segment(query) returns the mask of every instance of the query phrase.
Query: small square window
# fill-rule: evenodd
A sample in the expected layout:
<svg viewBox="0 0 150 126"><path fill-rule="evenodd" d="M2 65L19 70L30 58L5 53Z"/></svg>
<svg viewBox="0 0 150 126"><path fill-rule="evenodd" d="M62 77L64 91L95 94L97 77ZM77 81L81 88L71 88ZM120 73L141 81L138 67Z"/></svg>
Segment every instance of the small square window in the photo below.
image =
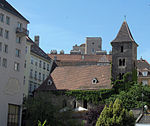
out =
<svg viewBox="0 0 150 126"><path fill-rule="evenodd" d="M6 24L8 24L9 26L10 22L10 17L6 16Z"/></svg>
<svg viewBox="0 0 150 126"><path fill-rule="evenodd" d="M15 71L19 71L19 63L15 62L14 65L14 69Z"/></svg>

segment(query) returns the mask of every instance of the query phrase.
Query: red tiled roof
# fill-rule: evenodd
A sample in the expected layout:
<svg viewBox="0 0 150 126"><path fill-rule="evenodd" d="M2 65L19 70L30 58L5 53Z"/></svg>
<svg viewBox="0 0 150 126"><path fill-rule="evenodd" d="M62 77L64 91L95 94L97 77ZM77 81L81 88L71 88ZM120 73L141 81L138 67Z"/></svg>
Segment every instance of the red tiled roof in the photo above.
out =
<svg viewBox="0 0 150 126"><path fill-rule="evenodd" d="M103 55L85 55L87 54L83 55L78 55L64 54L48 54L48 56L52 59L54 59L54 57L57 57L57 60L62 62L65 61L71 61L69 62L73 61L71 62L76 61L98 61L103 57L105 56ZM105 55L107 59L111 62L112 60L112 55Z"/></svg>
<svg viewBox="0 0 150 126"><path fill-rule="evenodd" d="M53 79L53 81L57 89L62 90L62 89L75 90L79 89L82 90L93 90L102 88L103 89L107 88L111 88L111 79L110 81L111 75L110 65L106 66L101 66L93 65L91 66L74 66L58 67L53 71L51 75ZM98 82L97 84L92 84L92 79L95 79L93 78L97 78Z"/></svg>

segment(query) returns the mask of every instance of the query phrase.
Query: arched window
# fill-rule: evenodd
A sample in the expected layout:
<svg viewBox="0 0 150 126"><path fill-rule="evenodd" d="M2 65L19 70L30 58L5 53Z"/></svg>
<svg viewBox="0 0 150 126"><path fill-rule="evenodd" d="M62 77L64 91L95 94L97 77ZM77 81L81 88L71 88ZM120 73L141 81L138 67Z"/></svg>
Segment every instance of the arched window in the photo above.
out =
<svg viewBox="0 0 150 126"><path fill-rule="evenodd" d="M73 102L73 108L75 109L77 106L75 99Z"/></svg>

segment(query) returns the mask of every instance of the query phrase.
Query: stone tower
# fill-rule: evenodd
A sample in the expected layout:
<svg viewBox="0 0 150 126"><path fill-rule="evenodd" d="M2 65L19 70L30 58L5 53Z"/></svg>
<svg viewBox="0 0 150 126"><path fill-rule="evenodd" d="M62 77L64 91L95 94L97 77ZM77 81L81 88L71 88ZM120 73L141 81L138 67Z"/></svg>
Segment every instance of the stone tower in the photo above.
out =
<svg viewBox="0 0 150 126"><path fill-rule="evenodd" d="M130 31L130 30L126 21L124 21L115 39L111 42L112 48L112 77L113 79L117 79L117 76L120 79L122 79L122 76L127 72L133 72L137 67L137 49L138 45L134 40Z"/></svg>

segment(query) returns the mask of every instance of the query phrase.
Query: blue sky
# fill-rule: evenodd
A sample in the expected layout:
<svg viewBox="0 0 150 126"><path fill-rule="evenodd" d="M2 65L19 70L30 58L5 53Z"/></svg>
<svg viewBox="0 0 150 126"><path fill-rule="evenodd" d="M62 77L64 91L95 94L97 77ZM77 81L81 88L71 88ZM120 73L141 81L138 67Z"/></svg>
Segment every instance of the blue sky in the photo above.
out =
<svg viewBox="0 0 150 126"><path fill-rule="evenodd" d="M30 32L30 36L33 40L34 35L40 35L40 46L45 52L49 53L51 49L56 49L59 51L63 49L65 53L69 53L73 45L77 44L79 45L85 42L85 37L102 37L102 49L105 50L110 51L111 47L110 43L116 36L124 19L124 15L126 15L126 19L132 34L135 40L139 44L138 51L138 60L141 56L150 62L149 53L150 55L150 0L7 0L11 5L15 7L18 11L30 21L28 28Z"/></svg>

